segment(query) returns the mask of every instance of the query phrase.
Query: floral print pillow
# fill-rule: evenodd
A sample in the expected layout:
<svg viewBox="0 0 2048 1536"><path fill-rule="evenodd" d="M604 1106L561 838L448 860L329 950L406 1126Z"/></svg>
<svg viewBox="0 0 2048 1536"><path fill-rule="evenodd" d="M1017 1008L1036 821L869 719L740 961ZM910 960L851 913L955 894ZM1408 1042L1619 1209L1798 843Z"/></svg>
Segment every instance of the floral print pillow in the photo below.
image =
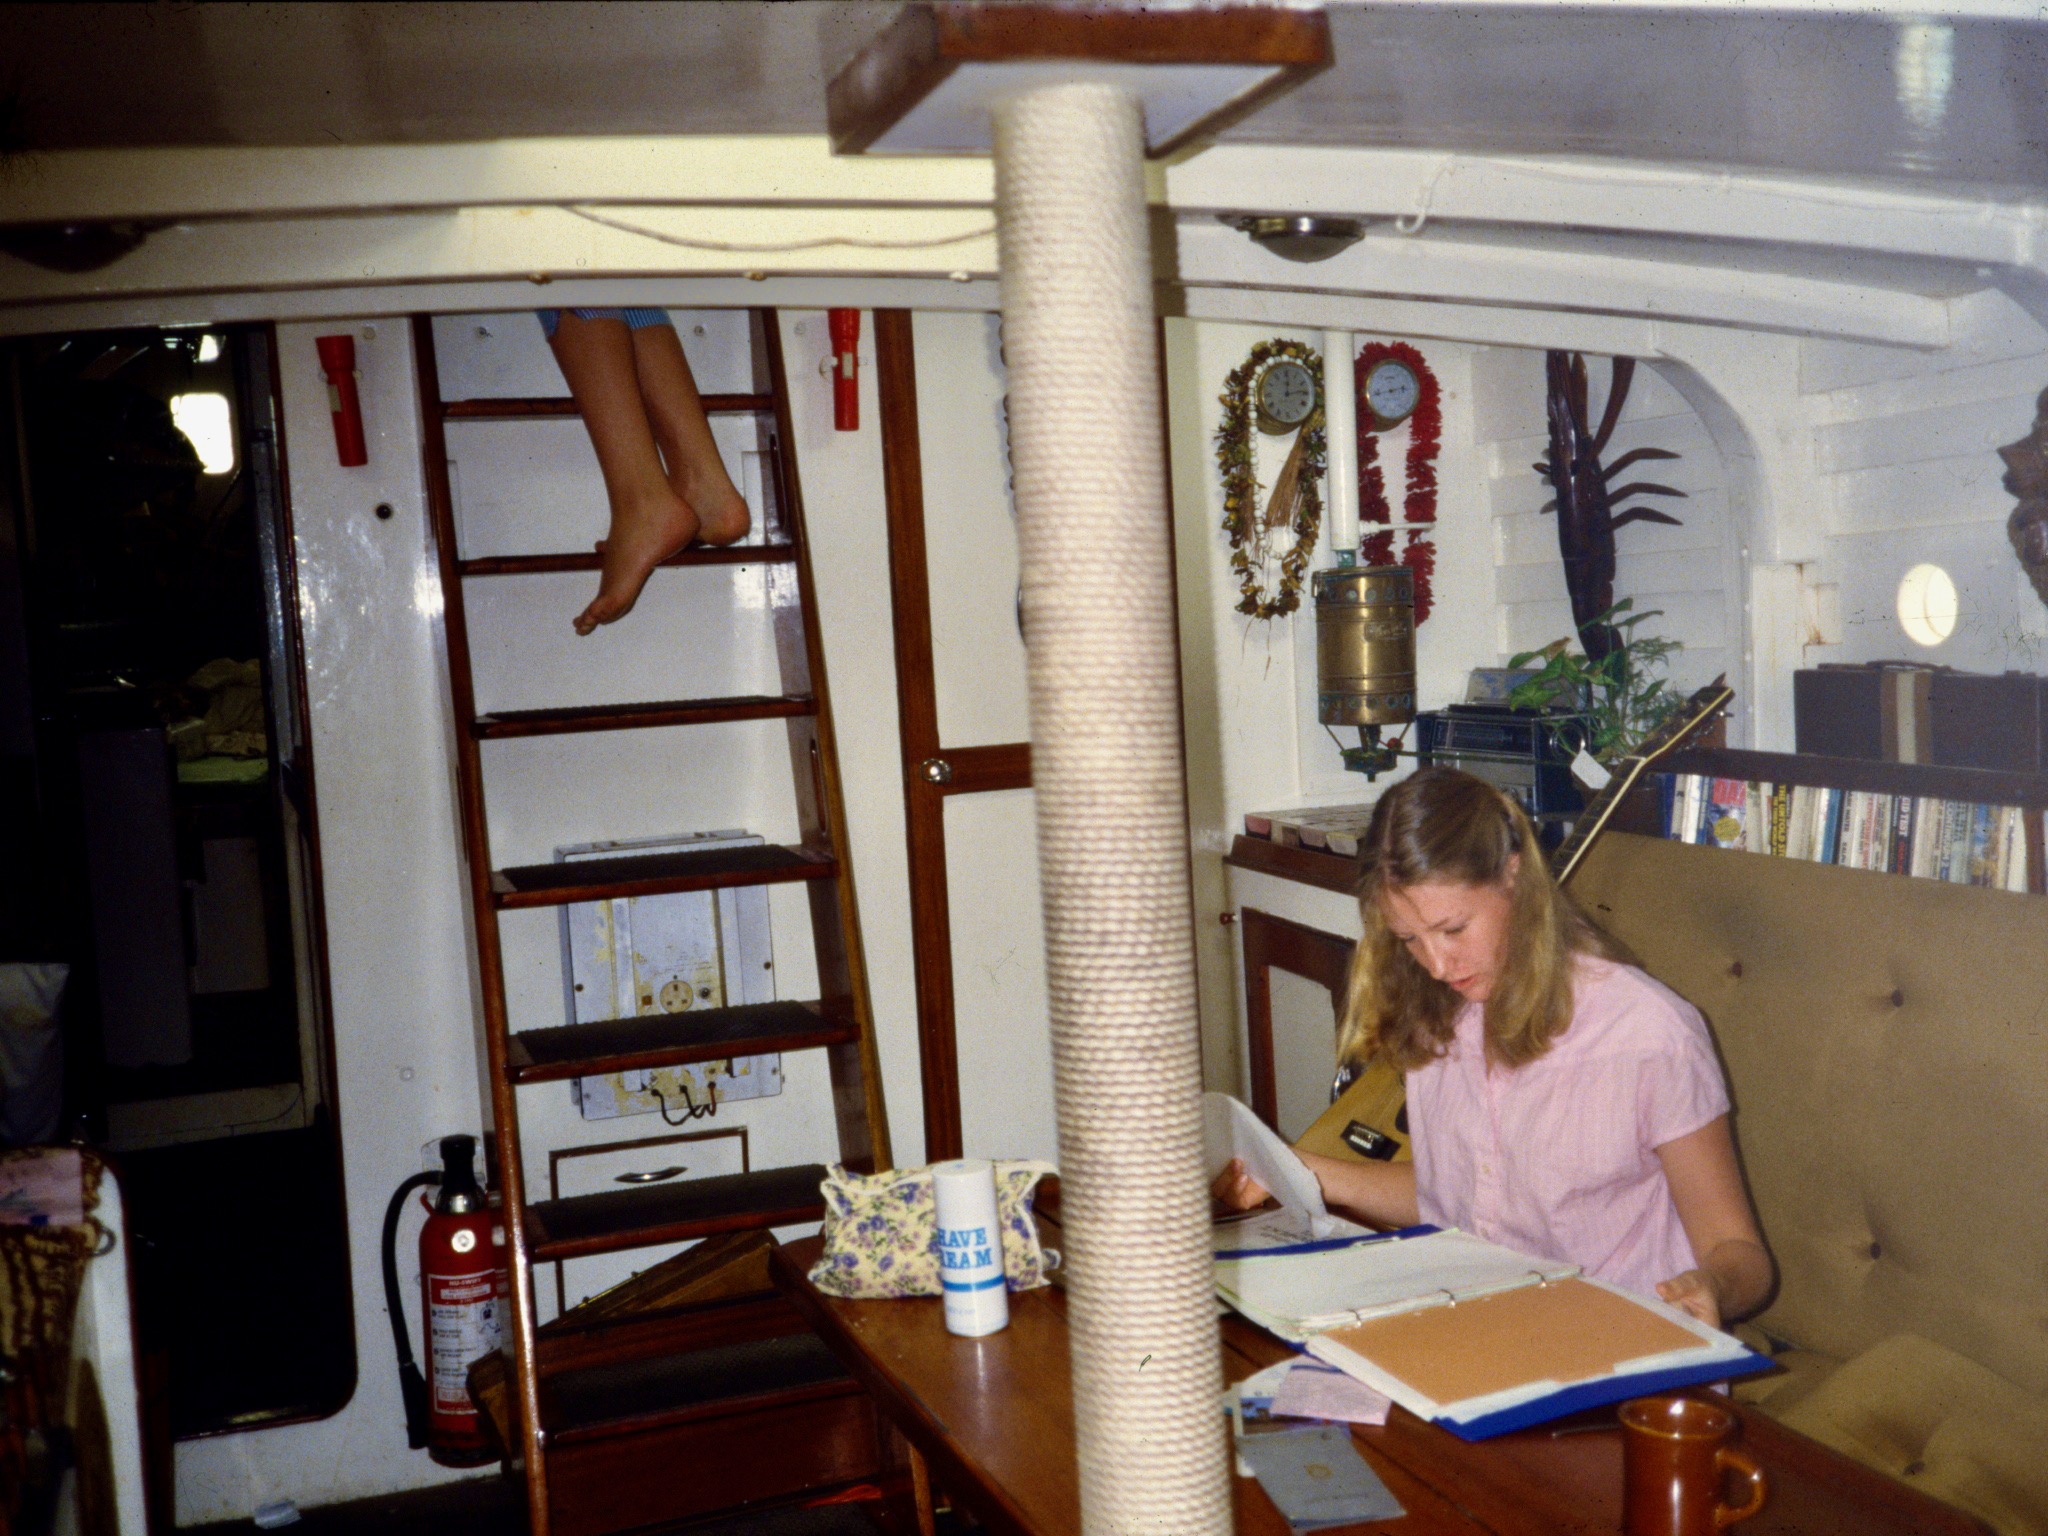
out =
<svg viewBox="0 0 2048 1536"><path fill-rule="evenodd" d="M883 1298L941 1294L932 1174L927 1166L870 1175L851 1174L834 1164L820 1188L826 1202L823 1224L824 1251L808 1277L823 1292L848 1298ZM1031 1207L1037 1181L1057 1171L1049 1162L996 1161L994 1169L1008 1288L1017 1292L1046 1284L1046 1271L1059 1260L1041 1249Z"/></svg>

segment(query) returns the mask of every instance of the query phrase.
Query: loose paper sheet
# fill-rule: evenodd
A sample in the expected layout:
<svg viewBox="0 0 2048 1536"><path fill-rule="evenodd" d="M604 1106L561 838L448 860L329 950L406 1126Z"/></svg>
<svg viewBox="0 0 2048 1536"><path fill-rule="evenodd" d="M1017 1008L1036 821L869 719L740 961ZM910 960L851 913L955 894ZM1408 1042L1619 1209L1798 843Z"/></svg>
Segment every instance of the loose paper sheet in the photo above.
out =
<svg viewBox="0 0 2048 1536"><path fill-rule="evenodd" d="M1363 1234L1367 1229L1328 1212L1317 1180L1300 1156L1238 1099L1214 1092L1204 1094L1205 1144L1209 1173L1212 1181L1232 1159L1241 1160L1250 1176L1279 1200L1279 1208L1220 1223L1216 1230L1215 1248L1220 1252L1243 1252Z"/></svg>
<svg viewBox="0 0 2048 1536"><path fill-rule="evenodd" d="M1393 1399L1335 1367L1311 1360L1296 1360L1271 1398L1268 1412L1275 1416L1382 1425L1386 1422Z"/></svg>

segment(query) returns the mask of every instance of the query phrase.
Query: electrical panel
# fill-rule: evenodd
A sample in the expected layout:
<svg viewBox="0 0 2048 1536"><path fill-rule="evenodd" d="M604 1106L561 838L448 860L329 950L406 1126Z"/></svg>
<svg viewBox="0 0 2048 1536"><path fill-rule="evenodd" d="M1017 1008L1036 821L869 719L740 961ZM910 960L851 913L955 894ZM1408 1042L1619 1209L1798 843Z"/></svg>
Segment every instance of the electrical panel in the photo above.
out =
<svg viewBox="0 0 2048 1536"><path fill-rule="evenodd" d="M775 1000L768 889L744 887L712 891L678 892L568 905L562 917L569 1022L683 1013ZM769 1054L585 1077L571 1084L578 1108L586 1121L657 1112L673 1123L705 1114L714 1103L777 1095L782 1089L781 1055ZM561 862L649 853L708 850L762 844L761 836L734 830L632 840L612 840L556 849Z"/></svg>

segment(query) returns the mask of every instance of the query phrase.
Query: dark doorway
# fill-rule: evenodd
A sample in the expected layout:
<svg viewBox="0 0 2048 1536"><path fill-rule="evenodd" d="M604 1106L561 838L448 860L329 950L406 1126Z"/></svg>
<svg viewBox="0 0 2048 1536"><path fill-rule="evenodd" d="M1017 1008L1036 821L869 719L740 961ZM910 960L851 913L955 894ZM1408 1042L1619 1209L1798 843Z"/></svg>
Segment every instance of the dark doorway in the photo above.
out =
<svg viewBox="0 0 2048 1536"><path fill-rule="evenodd" d="M0 912L0 958L64 965L62 1134L107 1150L128 1188L142 1348L165 1377L169 1423L180 1438L336 1412L353 1392L355 1366L343 1192L333 1098L316 821L270 335L263 326L27 338L6 351L8 537L0 562L0 739L8 782L0 844L21 869Z"/></svg>

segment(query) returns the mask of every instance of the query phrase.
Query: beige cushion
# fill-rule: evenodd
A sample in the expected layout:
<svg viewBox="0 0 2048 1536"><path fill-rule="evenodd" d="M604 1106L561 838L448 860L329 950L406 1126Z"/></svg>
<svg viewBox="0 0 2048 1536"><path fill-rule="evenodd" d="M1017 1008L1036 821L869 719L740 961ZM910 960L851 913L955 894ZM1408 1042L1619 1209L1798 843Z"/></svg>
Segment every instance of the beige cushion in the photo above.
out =
<svg viewBox="0 0 2048 1536"><path fill-rule="evenodd" d="M1731 1385L1737 1400L1756 1405L1778 1417L1825 1381L1843 1363L1838 1358L1816 1352L1793 1348L1751 1324L1737 1324L1730 1330L1755 1352L1769 1356L1777 1370L1741 1379Z"/></svg>
<svg viewBox="0 0 2048 1536"><path fill-rule="evenodd" d="M1851 1361L1895 1334L1914 1333L2036 1395L2048 1394L2048 1240L2041 1192L2048 1187L2048 900L2033 897L1614 834L1597 843L1572 887L1589 911L1709 1018L1731 1079L1736 1134L1765 1234L1780 1269L1780 1293L1757 1322L1793 1347Z"/></svg>
<svg viewBox="0 0 2048 1536"><path fill-rule="evenodd" d="M1965 1357L1923 1338L1902 1334L1881 1342L1841 1368L1784 1412L1768 1401L1764 1408L1791 1427L1982 1519L2003 1536L2038 1536L2048 1529L2048 1403Z"/></svg>

